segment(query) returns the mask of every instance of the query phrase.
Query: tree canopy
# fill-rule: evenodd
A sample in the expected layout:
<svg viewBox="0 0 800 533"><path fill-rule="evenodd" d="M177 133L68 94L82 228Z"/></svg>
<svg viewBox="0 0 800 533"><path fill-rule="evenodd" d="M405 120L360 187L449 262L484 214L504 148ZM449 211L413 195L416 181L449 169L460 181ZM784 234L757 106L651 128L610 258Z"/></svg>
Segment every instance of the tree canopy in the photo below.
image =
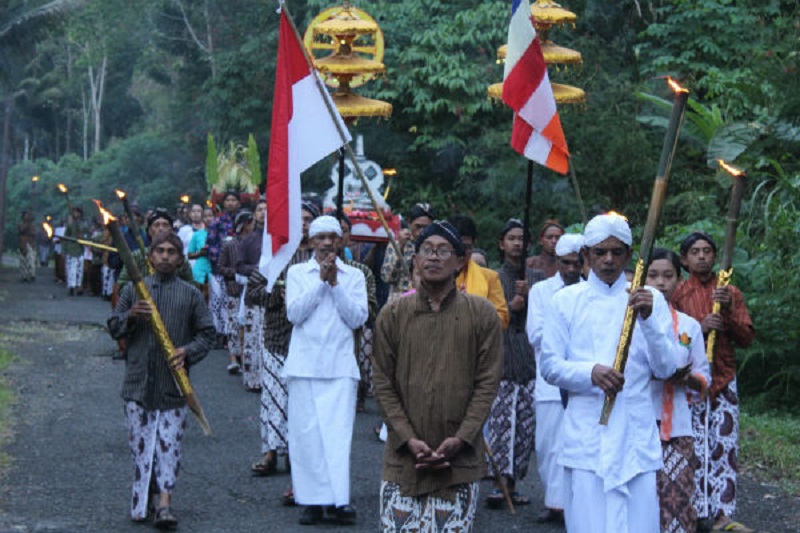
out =
<svg viewBox="0 0 800 533"><path fill-rule="evenodd" d="M735 281L747 296L757 329L757 343L741 354L743 387L773 400L799 397L800 367L794 354L800 341L800 328L792 315L800 305L800 296L786 289L800 282L800 253L790 240L800 232L800 94L797 90L800 8L796 0L626 0L576 0L562 3L578 15L577 27L551 29L551 40L583 53L583 66L550 70L551 80L584 88L589 98L585 105L559 108L581 192L590 214L613 209L626 214L635 228L644 223L670 104L670 93L661 77L670 74L693 92L672 174L659 244L673 247L688 230L702 227L723 239L730 178L716 169L716 156L747 170L748 187L737 249ZM208 134L221 146L246 145L253 134L263 163L267 161L278 26L274 3L252 0L12 0L0 17L0 100L3 104L3 142L0 154L0 205L8 244L16 243L15 225L22 210L37 206L37 215L64 216L65 206L54 185L65 182L80 203L95 198L110 203L115 186L125 188L143 206L172 206L183 193L198 201L207 197L205 167ZM430 201L440 213L464 212L476 218L483 247L493 251L495 236L507 217L522 217L527 162L510 149L511 111L487 97L487 85L503 80L495 51L506 39L510 3L498 0L364 0L351 3L371 13L386 36L386 74L357 89L361 95L391 101L395 110L390 120L359 120L351 129L365 136L367 156L399 171L388 200L401 213L416 201ZM537 167L534 186L533 221L556 217L569 226L581 220L569 179ZM290 3L301 32L318 12L335 4L320 0ZM324 161L304 176L304 189L322 193L331 161Z"/></svg>

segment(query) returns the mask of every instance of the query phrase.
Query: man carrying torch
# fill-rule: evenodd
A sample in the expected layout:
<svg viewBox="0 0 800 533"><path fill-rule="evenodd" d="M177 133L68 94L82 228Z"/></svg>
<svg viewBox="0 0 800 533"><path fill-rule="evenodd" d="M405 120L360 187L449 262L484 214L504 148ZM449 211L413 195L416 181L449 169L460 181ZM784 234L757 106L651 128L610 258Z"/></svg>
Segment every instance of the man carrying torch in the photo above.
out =
<svg viewBox="0 0 800 533"><path fill-rule="evenodd" d="M161 528L175 528L178 522L171 510L171 495L174 489L180 465L181 447L188 409L186 398L179 390L172 372L176 369L187 369L204 358L213 344L216 332L202 295L194 286L179 279L175 274L184 260L181 240L171 232L162 232L154 235L148 256L155 273L144 278L144 283L161 318L165 329L175 348L169 361L165 357L150 318L155 312L151 304L137 296L133 283L129 283L122 289L119 301L107 325L114 339L126 338L128 345L125 374L122 390L130 447L135 465L131 504L131 519L135 522L145 522L154 505L156 510L154 526Z"/></svg>
<svg viewBox="0 0 800 533"><path fill-rule="evenodd" d="M587 224L584 235L585 256L591 268L587 282L566 287L553 296L552 311L545 317L540 364L541 374L547 382L569 392L563 425L563 445L559 462L565 467L564 511L567 531L581 533L607 532L626 533L659 531L659 505L656 488L656 473L662 466L661 450L653 413L650 385L651 376L668 379L676 370L669 309L662 295L653 289L640 287L628 293L624 269L632 257L632 235L626 219L614 213L596 216ZM625 373L614 370L613 364L627 306L634 309L637 315ZM598 422L606 394L617 395L616 406L606 426Z"/></svg>

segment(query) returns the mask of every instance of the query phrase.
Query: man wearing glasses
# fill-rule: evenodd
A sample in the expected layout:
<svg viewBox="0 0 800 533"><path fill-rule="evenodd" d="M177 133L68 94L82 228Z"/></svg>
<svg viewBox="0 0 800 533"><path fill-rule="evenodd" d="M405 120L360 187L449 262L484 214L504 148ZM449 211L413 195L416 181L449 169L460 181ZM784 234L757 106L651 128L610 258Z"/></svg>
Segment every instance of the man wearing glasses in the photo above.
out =
<svg viewBox="0 0 800 533"><path fill-rule="evenodd" d="M415 294L393 301L382 310L375 328L374 371L375 394L388 429L381 488L381 527L383 531L424 530L436 524L443 530L471 531L477 505L479 480L486 474L482 429L496 392L503 365L503 334L496 310L488 300L458 291L454 280L465 260L465 250L457 230L449 223L436 221L425 227L415 242L414 267L420 278L420 284Z"/></svg>

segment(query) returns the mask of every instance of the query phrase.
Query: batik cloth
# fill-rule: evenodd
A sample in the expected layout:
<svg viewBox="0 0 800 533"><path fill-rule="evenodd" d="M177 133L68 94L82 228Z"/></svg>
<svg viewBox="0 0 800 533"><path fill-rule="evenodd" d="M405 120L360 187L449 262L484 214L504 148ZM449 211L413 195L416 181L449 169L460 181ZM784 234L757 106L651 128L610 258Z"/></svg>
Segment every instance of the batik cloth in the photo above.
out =
<svg viewBox="0 0 800 533"><path fill-rule="evenodd" d="M208 276L209 290L209 298L208 302L209 308L215 328L219 334L227 334L227 314L225 306L226 292L225 294L224 279L218 275Z"/></svg>
<svg viewBox="0 0 800 533"><path fill-rule="evenodd" d="M708 419L708 440L705 439L705 427L708 402L699 402L693 405L693 426L695 438L695 452L699 466L695 474L696 487L695 492L695 505L698 517L716 519L721 515L732 517L736 509L736 499L738 460L739 406L736 380L734 378L710 403L710 415Z"/></svg>
<svg viewBox="0 0 800 533"><path fill-rule="evenodd" d="M70 289L81 289L83 282L84 262L83 257L79 256L78 257L67 255L66 258L66 277L67 287Z"/></svg>
<svg viewBox="0 0 800 533"><path fill-rule="evenodd" d="M281 455L286 455L288 447L287 425L288 397L286 380L282 376L283 366L286 355L264 349L261 354L261 406L260 413L262 448L262 455L272 450Z"/></svg>
<svg viewBox="0 0 800 533"><path fill-rule="evenodd" d="M534 380L521 384L506 380L501 380L490 413L486 426L487 442L500 473L509 479L523 480L527 473L534 445L535 429ZM489 463L490 474L496 474Z"/></svg>
<svg viewBox="0 0 800 533"><path fill-rule="evenodd" d="M101 296L106 297L110 297L113 293L114 286L115 282L114 274L114 270L108 266L104 264L101 269Z"/></svg>
<svg viewBox="0 0 800 533"><path fill-rule="evenodd" d="M188 408L184 407L166 410L146 410L137 402L127 401L124 406L129 437L129 444L135 466L131 502L131 519L136 520L143 520L147 517L151 483L156 491L170 493L174 490L181 463L181 443L184 433Z"/></svg>
<svg viewBox="0 0 800 533"><path fill-rule="evenodd" d="M394 482L383 480L381 484L380 495L380 511L381 531L388 533L440 533L444 532L465 533L472 531L478 501L479 481L452 486L455 496L453 500L440 498L430 494L414 497L402 495L400 485Z"/></svg>
<svg viewBox="0 0 800 533"><path fill-rule="evenodd" d="M661 533L694 533L696 529L697 514L693 502L695 487L695 470L697 466L694 448L694 436L674 437L668 441L662 441L662 449L664 466L657 474L657 481L660 509Z"/></svg>
<svg viewBox="0 0 800 533"><path fill-rule="evenodd" d="M228 352L232 355L237 357L241 356L242 350L242 328L239 323L238 316L238 312L240 301L240 297L230 296L226 296L225 304L226 308L226 317L227 319L226 330L228 338Z"/></svg>
<svg viewBox="0 0 800 533"><path fill-rule="evenodd" d="M364 325L359 334L357 349L357 360L360 374L359 391L359 396L361 397L373 395L374 388L372 379L373 375L372 363L371 359L373 344L373 329Z"/></svg>
<svg viewBox="0 0 800 533"><path fill-rule="evenodd" d="M264 323L264 309L260 306L245 306L244 311L244 329L241 354L242 356L242 362L241 367L243 384L246 389L253 390L260 389L262 385L261 370L261 355L264 350L264 335L263 331Z"/></svg>
<svg viewBox="0 0 800 533"><path fill-rule="evenodd" d="M21 278L24 281L31 281L35 280L36 256L33 248L30 244L26 244L26 252L23 256L22 253L19 258L19 266Z"/></svg>

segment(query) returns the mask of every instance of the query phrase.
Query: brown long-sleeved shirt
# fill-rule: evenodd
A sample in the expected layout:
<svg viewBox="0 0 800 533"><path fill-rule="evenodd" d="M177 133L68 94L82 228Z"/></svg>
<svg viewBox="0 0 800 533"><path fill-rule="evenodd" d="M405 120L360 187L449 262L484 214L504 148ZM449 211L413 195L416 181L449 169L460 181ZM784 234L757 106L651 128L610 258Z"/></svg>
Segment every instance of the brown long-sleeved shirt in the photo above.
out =
<svg viewBox="0 0 800 533"><path fill-rule="evenodd" d="M737 287L729 285L732 302L729 310L724 308L721 314L724 320L726 329L717 333L714 357L712 368L712 384L708 392L713 399L736 377L736 360L734 346L747 347L754 341L755 331L742 294ZM713 276L704 284L698 276L692 275L673 292L672 303L676 308L701 322L712 310L713 303L712 294L717 284L717 276Z"/></svg>
<svg viewBox="0 0 800 533"><path fill-rule="evenodd" d="M482 428L491 407L503 369L503 334L495 308L484 298L461 293L454 286L437 313L431 309L426 292L421 286L415 294L391 302L380 312L375 329L373 358L375 395L389 430L384 456L383 479L400 484L403 495L416 496L432 493L446 493L449 487L478 480L486 473L482 440ZM433 449L437 448L445 438L456 436L466 444L451 461L451 467L439 470L415 470L415 460L406 445L410 438L420 439Z"/></svg>

